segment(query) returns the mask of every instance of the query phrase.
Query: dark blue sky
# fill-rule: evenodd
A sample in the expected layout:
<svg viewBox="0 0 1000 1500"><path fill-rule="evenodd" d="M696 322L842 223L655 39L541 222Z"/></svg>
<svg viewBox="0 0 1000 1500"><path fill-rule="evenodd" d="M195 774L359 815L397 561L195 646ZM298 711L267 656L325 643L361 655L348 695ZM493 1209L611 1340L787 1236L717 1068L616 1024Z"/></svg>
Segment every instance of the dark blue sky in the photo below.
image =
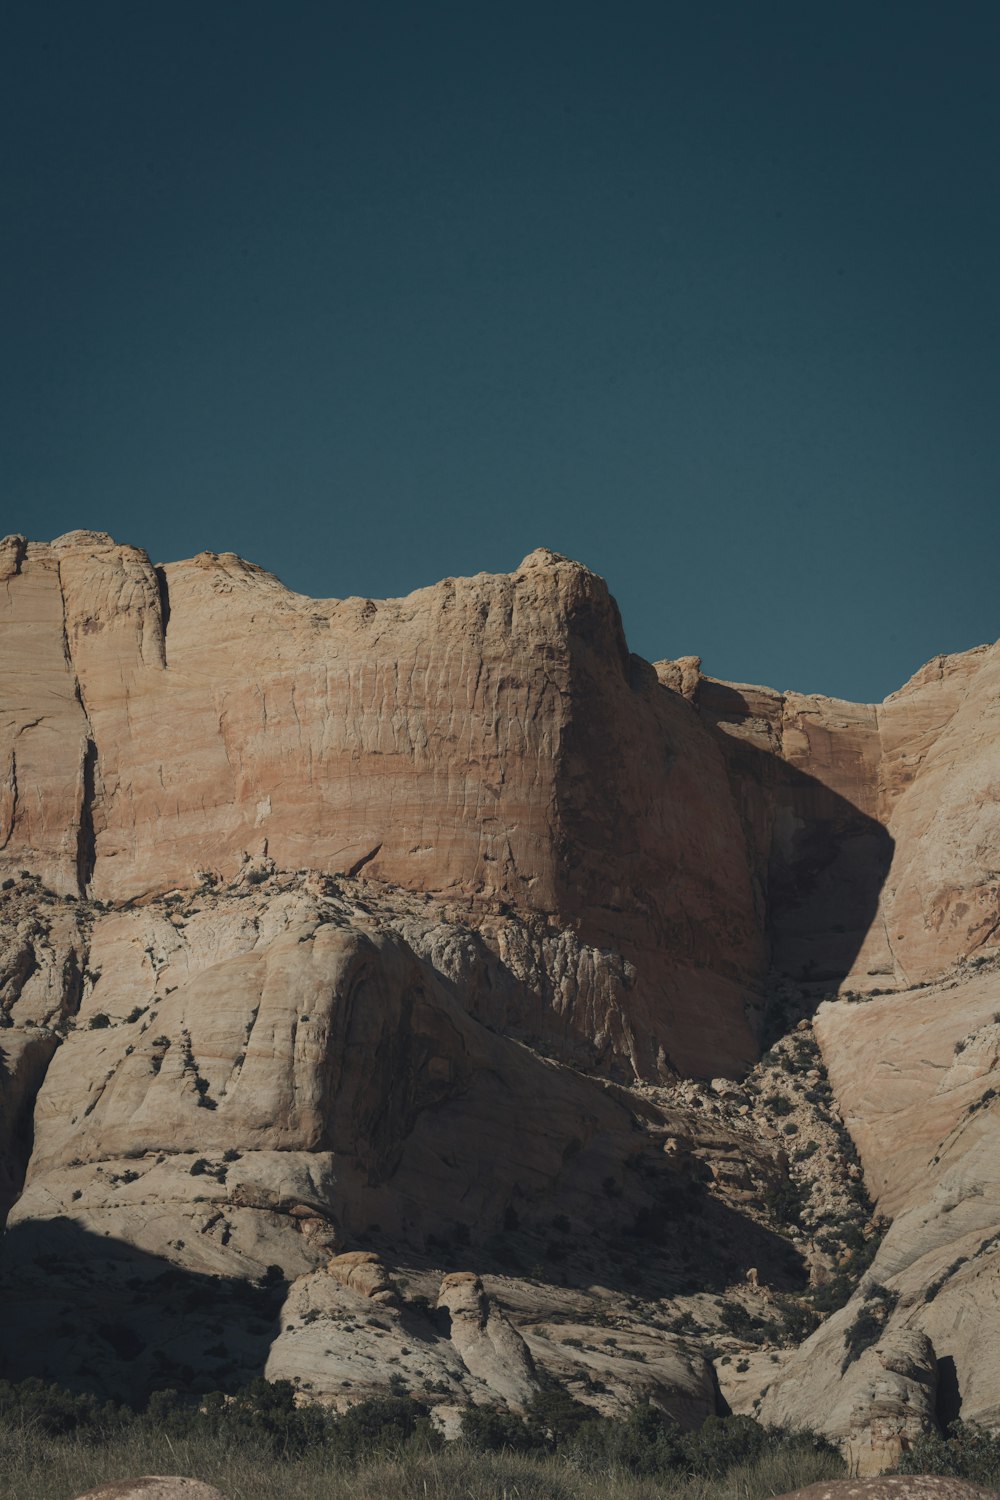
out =
<svg viewBox="0 0 1000 1500"><path fill-rule="evenodd" d="M13 0L0 31L4 187L0 529L44 538L78 526L105 529L167 561L205 549L240 551L307 593L398 594L450 574L509 569L538 544L569 553L605 575L620 601L632 648L649 657L699 652L714 675L873 700L894 689L926 658L1000 636L997 566L1000 537L1000 11L997 4L794 0L593 4L278 0Z"/></svg>

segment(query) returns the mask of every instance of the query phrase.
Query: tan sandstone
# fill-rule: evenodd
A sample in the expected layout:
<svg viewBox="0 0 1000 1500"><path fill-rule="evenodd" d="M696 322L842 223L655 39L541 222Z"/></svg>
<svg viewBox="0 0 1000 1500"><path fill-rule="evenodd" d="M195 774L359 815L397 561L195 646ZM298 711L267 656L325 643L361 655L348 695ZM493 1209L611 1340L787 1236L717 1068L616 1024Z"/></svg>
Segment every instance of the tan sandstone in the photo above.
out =
<svg viewBox="0 0 1000 1500"><path fill-rule="evenodd" d="M177 1476L144 1476L136 1479L110 1482L84 1492L76 1500L226 1500L221 1492L214 1487L194 1479Z"/></svg>
<svg viewBox="0 0 1000 1500"><path fill-rule="evenodd" d="M857 1145L869 1191L892 1225L859 1290L798 1351L772 1350L725 1384L769 1420L823 1427L861 1470L879 1468L950 1414L1000 1424L1000 1189L996 1110L1000 1048L1000 647L937 658L879 706L714 681L693 656L651 667L630 654L604 581L553 552L534 551L513 574L448 580L399 600L309 600L227 552L164 566L98 532L74 532L48 545L10 536L0 546L0 1007L4 1018L0 1148L10 1261L26 1278L6 1290L5 1334L30 1373L46 1373L46 1350L109 1381L161 1384L207 1362L229 1384L265 1366L333 1401L384 1384L390 1365L409 1390L439 1382L443 1401L526 1402L537 1365L609 1411L637 1392L692 1424L715 1403L706 1363L655 1320L694 1264L746 1310L781 1284L783 1256L799 1256L816 1282L836 1269L817 1242L774 1227L765 1202L796 1171L784 1128L809 1118L800 1102L780 1122L734 1085L776 1017L811 1016L839 1113ZM398 1257L422 1264L441 1235L488 1255L550 1256L547 1278L448 1277L425 1302L393 1301ZM669 1238L696 1201L714 1239L692 1251ZM873 1308L885 1311L878 1338L845 1364L847 1334ZM827 1206L836 1206L836 1153L824 1135L815 1170ZM629 1278L643 1286L646 1331L629 1322ZM691 1300L713 1337L711 1306Z"/></svg>
<svg viewBox="0 0 1000 1500"><path fill-rule="evenodd" d="M819 1482L779 1497L779 1500L984 1500L995 1492L951 1476L927 1475L886 1475L879 1477L871 1477Z"/></svg>

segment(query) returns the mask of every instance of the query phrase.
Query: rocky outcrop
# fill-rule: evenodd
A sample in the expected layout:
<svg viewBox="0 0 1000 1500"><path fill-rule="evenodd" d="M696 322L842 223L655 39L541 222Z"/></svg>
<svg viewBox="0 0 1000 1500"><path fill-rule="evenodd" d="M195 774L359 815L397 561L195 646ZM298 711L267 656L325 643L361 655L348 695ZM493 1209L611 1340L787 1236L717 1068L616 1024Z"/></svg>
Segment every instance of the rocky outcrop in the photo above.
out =
<svg viewBox="0 0 1000 1500"><path fill-rule="evenodd" d="M295 876L239 890L108 914L96 928L88 960L98 974L51 1063L34 1111L33 1158L11 1224L59 1211L84 1219L153 1251L168 1238L185 1237L190 1270L236 1273L249 1255L255 1276L276 1260L297 1274L328 1259L329 1248L375 1224L416 1244L458 1217L487 1233L514 1203L524 1206L573 1183L601 1209L601 1177L632 1145L630 1107L590 1080L483 1026L458 1001L449 986L388 926L387 913L355 914L352 895L310 897ZM150 1198L158 1204L157 1217L139 1226L137 1211ZM191 1214L207 1223L192 1240L183 1227ZM260 1238L264 1222L272 1225L270 1249Z"/></svg>
<svg viewBox="0 0 1000 1500"><path fill-rule="evenodd" d="M913 1329L897 1328L878 1335L878 1325L884 1304L871 1290L874 1283L869 1282L858 1305L835 1315L825 1327L838 1336L836 1358L809 1372L813 1398L819 1403L812 1409L825 1435L839 1443L852 1473L866 1477L896 1466L920 1438L938 1430L936 1402L938 1378L935 1351L927 1336ZM803 1378L802 1359L793 1356L765 1398L763 1419L797 1428L803 1426L801 1400L793 1394L796 1376ZM864 1306L871 1328L869 1346L859 1349L859 1311Z"/></svg>
<svg viewBox="0 0 1000 1500"><path fill-rule="evenodd" d="M990 962L965 967L944 983L874 998L864 1003L842 1001L820 1007L815 1027L845 1119L858 1145L871 1195L893 1222L867 1277L846 1307L826 1322L788 1363L764 1398L761 1412L772 1420L805 1421L807 1413L825 1409L850 1382L842 1371L846 1335L871 1309L871 1285L885 1288L892 1300L884 1323L892 1338L924 1336L933 1344L938 1387L934 1415L942 1425L958 1416L995 1426L1000 1419L1000 1374L995 1355L1000 1329L1000 1303L995 1295L1000 1253L1000 1190L995 1103L998 1096L1000 965Z"/></svg>
<svg viewBox="0 0 1000 1500"><path fill-rule="evenodd" d="M11 1208L4 1269L11 1373L52 1373L53 1363L116 1389L187 1383L200 1368L229 1388L265 1364L333 1401L378 1387L377 1373L439 1384L441 1400L528 1401L537 1364L603 1411L621 1410L636 1392L691 1423L717 1402L709 1367L678 1339L760 1326L842 1269L832 1219L859 1200L859 1172L892 1226L856 1295L802 1346L739 1359L722 1385L744 1403L760 1363L760 1414L834 1432L859 1469L874 1468L950 1414L1000 1422L996 1277L1000 1224L994 1109L999 1042L1000 647L935 660L880 706L715 682L693 656L651 667L628 653L615 603L594 573L542 549L510 574L451 579L398 600L308 600L230 553L164 566L98 532L75 532L46 545L11 536L0 545L0 1193ZM732 1083L784 1031L770 1062L791 1081ZM419 1304L398 1289L407 1276L430 1277ZM682 1314L660 1306L676 1297L708 1298ZM846 1124L862 1166L845 1158Z"/></svg>
<svg viewBox="0 0 1000 1500"><path fill-rule="evenodd" d="M1000 759L1000 644L934 660L881 705L863 705L700 679L688 682L687 695L726 742L729 763L739 784L746 819L776 890L771 917L777 970L802 978L904 988L945 976L959 963L1000 949L1000 896L994 852L1000 839L1000 802L996 790ZM657 666L662 680L673 680L674 664ZM811 943L812 966L804 950Z"/></svg>
<svg viewBox="0 0 1000 1500"><path fill-rule="evenodd" d="M101 1485L82 1494L77 1500L224 1500L222 1493L214 1487L194 1479L176 1476L147 1476L134 1479L117 1481Z"/></svg>
<svg viewBox="0 0 1000 1500"><path fill-rule="evenodd" d="M822 1481L779 1497L779 1500L985 1500L994 1492L960 1479L941 1475L890 1475L878 1478L857 1478L842 1480Z"/></svg>
<svg viewBox="0 0 1000 1500"><path fill-rule="evenodd" d="M448 1315L451 1340L463 1363L472 1375L513 1408L524 1408L539 1388L533 1360L523 1339L500 1309L486 1295L481 1279L471 1273L456 1273L444 1277L438 1294L437 1307Z"/></svg>
<svg viewBox="0 0 1000 1500"><path fill-rule="evenodd" d="M333 1256L326 1269L342 1286L360 1294L376 1305L393 1306L398 1305L399 1297L391 1282L388 1271L379 1256L369 1251L353 1251Z"/></svg>
<svg viewBox="0 0 1000 1500"><path fill-rule="evenodd" d="M19 566L5 581L10 619L38 639L11 686L4 858L36 871L56 889L118 902L197 883L201 870L232 880L248 854L266 853L281 868L365 874L409 889L470 900L485 909L507 905L572 930L585 945L619 954L620 978L578 991L551 975L572 1029L643 1071L668 1066L740 1065L754 1050L742 1005L767 960L749 889L742 833L726 788L723 759L688 703L660 689L653 672L628 655L617 610L602 580L551 552L534 552L515 574L450 580L397 601L313 601L291 593L270 575L226 553L154 570L145 554L98 533L77 532L47 546L14 540ZM40 740L39 715L54 702L61 716Z"/></svg>
<svg viewBox="0 0 1000 1500"><path fill-rule="evenodd" d="M30 545L17 535L0 542L0 623L2 627L0 662L0 869L14 875L24 866L39 877L46 887L59 893L76 892L92 872L88 787L93 768L93 742L67 646L65 602L61 586L58 557L50 547Z"/></svg>

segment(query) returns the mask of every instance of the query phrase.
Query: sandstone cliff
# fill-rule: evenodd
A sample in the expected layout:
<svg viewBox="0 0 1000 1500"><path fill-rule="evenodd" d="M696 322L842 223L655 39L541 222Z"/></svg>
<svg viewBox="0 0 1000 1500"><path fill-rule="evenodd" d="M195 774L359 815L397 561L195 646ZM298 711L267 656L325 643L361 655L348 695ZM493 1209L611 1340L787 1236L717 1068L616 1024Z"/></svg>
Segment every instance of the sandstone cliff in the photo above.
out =
<svg viewBox="0 0 1000 1500"><path fill-rule="evenodd" d="M449 580L399 600L310 601L230 553L162 567L100 533L75 532L52 543L0 542L0 1002L5 1022L0 1120L6 1236L4 1367L131 1389L200 1381L229 1386L267 1367L338 1403L389 1380L436 1391L444 1414L469 1399L524 1405L541 1370L611 1411L640 1392L688 1423L726 1400L774 1418L826 1426L869 1469L948 1411L999 1421L995 1268L1000 1229L994 1114L997 1026L1000 649L938 659L880 706L714 682L693 658L650 666L628 653L615 604L599 577L551 552L533 552L514 574ZM870 1232L861 1171L891 1230L853 1297L802 1346L813 1295ZM857 1358L844 1361L856 1325L876 1328ZM737 1086L766 1046L790 1034Z"/></svg>

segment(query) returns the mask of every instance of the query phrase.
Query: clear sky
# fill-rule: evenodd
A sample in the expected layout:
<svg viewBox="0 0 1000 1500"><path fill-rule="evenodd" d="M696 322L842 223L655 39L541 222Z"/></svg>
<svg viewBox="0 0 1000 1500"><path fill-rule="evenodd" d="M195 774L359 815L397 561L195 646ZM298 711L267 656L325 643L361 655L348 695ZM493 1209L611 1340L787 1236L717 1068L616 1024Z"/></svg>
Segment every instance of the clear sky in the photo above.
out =
<svg viewBox="0 0 1000 1500"><path fill-rule="evenodd" d="M235 549L312 595L394 595L450 575L510 568L538 544L576 557L609 579L634 650L650 658L698 652L713 675L870 700L893 690L925 659L1000 636L1000 9L995 0L675 0L550 3L408 0L10 0L0 29L3 205L0 355L0 529L45 538L79 526L107 530L164 560Z"/></svg>

